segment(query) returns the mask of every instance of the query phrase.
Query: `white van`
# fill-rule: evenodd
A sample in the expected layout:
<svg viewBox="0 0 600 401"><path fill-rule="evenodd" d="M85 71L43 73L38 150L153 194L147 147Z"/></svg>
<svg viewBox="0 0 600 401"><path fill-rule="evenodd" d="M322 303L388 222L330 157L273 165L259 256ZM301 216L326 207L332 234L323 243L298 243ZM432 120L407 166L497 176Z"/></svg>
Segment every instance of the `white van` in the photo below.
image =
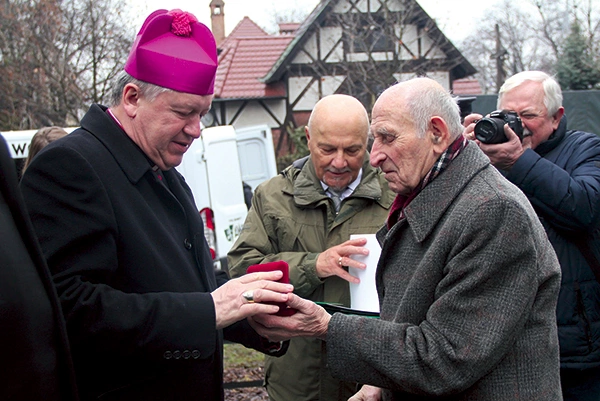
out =
<svg viewBox="0 0 600 401"><path fill-rule="evenodd" d="M243 128L236 129L236 139L241 173L242 171L242 180L253 189L254 189L261 183L277 174L277 167L271 129L266 125Z"/></svg>
<svg viewBox="0 0 600 401"><path fill-rule="evenodd" d="M29 147L32 137L38 130L8 131L0 132L5 139L6 139L11 156L14 160L18 176L20 177L25 160L29 153ZM70 127L63 129L69 133L78 127Z"/></svg>
<svg viewBox="0 0 600 401"><path fill-rule="evenodd" d="M219 126L202 129L202 140L195 140L184 156L182 162L177 168L191 188L198 208L205 222L205 233L215 261L222 268L226 268L226 255L240 234L247 214L247 207L244 201L243 182L249 184L252 189L264 181L276 175L277 170L271 130L267 125L235 129L231 126Z"/></svg>
<svg viewBox="0 0 600 401"><path fill-rule="evenodd" d="M244 201L243 181L249 184L252 189L264 181L276 175L277 170L271 130L268 126L262 125L235 130L232 126L220 126L202 129L201 138L193 142L177 169L185 178L193 193L197 207L205 222L205 233L216 267L226 269L226 255L239 235L247 214L247 207ZM29 143L36 130L1 132L8 144L9 150L20 174L23 163L28 154ZM67 128L68 133L76 128Z"/></svg>

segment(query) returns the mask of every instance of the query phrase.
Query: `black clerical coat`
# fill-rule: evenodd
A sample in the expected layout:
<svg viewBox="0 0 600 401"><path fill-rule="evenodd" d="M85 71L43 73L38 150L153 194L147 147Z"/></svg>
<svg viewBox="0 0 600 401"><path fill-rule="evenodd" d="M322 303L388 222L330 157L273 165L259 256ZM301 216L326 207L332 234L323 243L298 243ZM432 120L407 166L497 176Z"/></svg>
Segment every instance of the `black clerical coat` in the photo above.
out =
<svg viewBox="0 0 600 401"><path fill-rule="evenodd" d="M174 169L163 172L163 182L157 178L148 159L106 112L102 106L93 105L81 122L82 128L51 144L38 154L22 179L22 187L26 202L55 281L66 318L80 390L84 399L137 400L222 400L222 337L260 349L262 341L245 320L222 331L216 329L214 305L210 293L227 279L224 273L215 273L203 232L203 225L189 188L180 174Z"/></svg>

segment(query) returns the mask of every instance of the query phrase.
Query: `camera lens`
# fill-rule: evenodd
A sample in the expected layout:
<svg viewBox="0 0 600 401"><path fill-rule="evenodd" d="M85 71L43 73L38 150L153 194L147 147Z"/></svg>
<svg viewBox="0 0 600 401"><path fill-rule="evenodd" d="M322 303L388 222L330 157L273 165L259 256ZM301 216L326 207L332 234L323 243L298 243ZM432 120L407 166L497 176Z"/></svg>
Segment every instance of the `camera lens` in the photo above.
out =
<svg viewBox="0 0 600 401"><path fill-rule="evenodd" d="M506 142L507 139L504 133L504 120L496 118L483 118L476 124L474 130L475 136L480 142L488 144L492 144Z"/></svg>

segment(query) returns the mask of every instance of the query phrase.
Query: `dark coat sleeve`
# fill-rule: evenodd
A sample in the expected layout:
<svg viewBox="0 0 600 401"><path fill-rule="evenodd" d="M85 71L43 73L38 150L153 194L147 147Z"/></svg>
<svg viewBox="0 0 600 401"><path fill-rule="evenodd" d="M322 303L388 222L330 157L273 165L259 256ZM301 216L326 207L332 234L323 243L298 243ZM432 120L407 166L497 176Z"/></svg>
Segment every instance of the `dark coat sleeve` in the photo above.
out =
<svg viewBox="0 0 600 401"><path fill-rule="evenodd" d="M598 226L600 222L600 138L594 135L578 132L575 137L567 137L555 156L551 159L542 157L532 150L527 150L515 164L510 171L506 172L506 177L523 191L540 214L554 227L558 229L572 231L588 231Z"/></svg>
<svg viewBox="0 0 600 401"><path fill-rule="evenodd" d="M482 204L476 201L470 210L470 196L453 209L455 220L444 224L437 239L428 239L413 248L426 249L425 256L419 260L411 259L416 250L409 251L398 237L411 237L409 228L398 234L383 248L377 274L385 271L385 296L380 289L382 320L338 314L333 314L327 336L328 362L333 373L346 380L357 380L399 392L407 399L413 399L407 393L431 396L442 396L466 391L488 375L496 375L498 380L510 382L513 371L527 377L517 364L527 360L530 367L559 362L556 334L552 330L559 278L557 260L551 249L539 224L516 203L499 202L493 199ZM410 283L405 291L390 278ZM536 367L533 373L542 375L545 369ZM518 359L510 352L517 352L522 355ZM534 376L533 383L540 382L540 377ZM557 348L545 348L550 343ZM465 396L454 399L471 399Z"/></svg>

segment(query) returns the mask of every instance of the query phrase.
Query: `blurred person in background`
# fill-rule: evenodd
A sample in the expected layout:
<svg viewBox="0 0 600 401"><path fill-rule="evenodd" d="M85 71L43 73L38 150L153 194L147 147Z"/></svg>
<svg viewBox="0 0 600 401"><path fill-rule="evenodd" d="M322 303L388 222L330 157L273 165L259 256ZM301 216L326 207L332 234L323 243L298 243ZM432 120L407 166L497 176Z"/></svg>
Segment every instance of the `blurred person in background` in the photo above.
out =
<svg viewBox="0 0 600 401"><path fill-rule="evenodd" d="M23 174L33 158L38 153L46 146L50 143L69 134L64 129L55 126L49 127L44 127L40 129L36 132L32 138L28 148L28 155L23 166L21 175Z"/></svg>

